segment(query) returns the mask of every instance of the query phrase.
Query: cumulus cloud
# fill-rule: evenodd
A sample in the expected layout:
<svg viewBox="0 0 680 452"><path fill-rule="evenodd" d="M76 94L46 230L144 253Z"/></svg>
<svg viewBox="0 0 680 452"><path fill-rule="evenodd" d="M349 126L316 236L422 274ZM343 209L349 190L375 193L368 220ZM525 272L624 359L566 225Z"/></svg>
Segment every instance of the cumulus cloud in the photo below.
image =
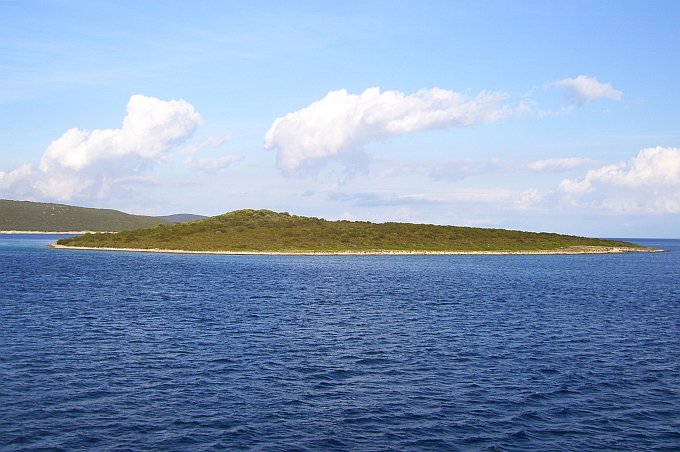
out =
<svg viewBox="0 0 680 452"><path fill-rule="evenodd" d="M0 171L0 196L11 198L23 198L31 195L31 191L32 189L29 183L36 173L32 165L28 164L22 164L14 170L7 172Z"/></svg>
<svg viewBox="0 0 680 452"><path fill-rule="evenodd" d="M153 160L163 155L174 145L181 143L191 136L203 119L188 102L181 100L164 101L141 95L132 95L127 106L127 114L120 129L98 129L90 131L76 128L72 128L48 146L41 160L40 169L46 172L56 168L63 168L77 171L100 162L115 160L130 156L145 160Z"/></svg>
<svg viewBox="0 0 680 452"><path fill-rule="evenodd" d="M507 98L504 94L483 92L472 98L458 92L435 88L421 90L409 95L395 91L383 91L374 86L359 94L351 94L344 90L331 91L323 98L302 109L277 118L265 136L265 148L278 150L277 163L280 169L289 173L318 164L329 158L345 158L362 154L364 145L370 142L397 135L435 129L470 126L500 120L520 111L521 107L514 108L501 103Z"/></svg>
<svg viewBox="0 0 680 452"><path fill-rule="evenodd" d="M608 83L599 82L595 77L591 77L584 75L580 75L574 78L567 78L551 83L550 86L564 89L572 101L578 105L582 105L587 104L599 98L605 98L618 101L623 97L623 92L615 89Z"/></svg>
<svg viewBox="0 0 680 452"><path fill-rule="evenodd" d="M75 128L70 129L46 148L36 172L29 166L23 166L12 172L0 175L0 188L7 192L12 186L16 190L18 186L30 186L41 196L64 201L77 197L92 196L105 197L118 182L122 183L168 156L169 152L192 136L202 119L191 104L183 100L166 101L141 95L132 95L129 100L121 128L86 130Z"/></svg>
<svg viewBox="0 0 680 452"><path fill-rule="evenodd" d="M570 157L568 158L559 158L540 160L529 163L528 167L532 170L538 172L563 172L592 165L597 162L593 159L578 157Z"/></svg>
<svg viewBox="0 0 680 452"><path fill-rule="evenodd" d="M34 173L32 166L28 164L23 164L14 170L10 172L4 172L0 171L0 189L4 190L9 188L13 186L19 182L23 181L30 177Z"/></svg>
<svg viewBox="0 0 680 452"><path fill-rule="evenodd" d="M680 213L680 148L655 147L641 150L636 157L626 161L591 170L582 179L566 179L561 182L560 189L568 201L576 205L599 208L620 212L633 213Z"/></svg>

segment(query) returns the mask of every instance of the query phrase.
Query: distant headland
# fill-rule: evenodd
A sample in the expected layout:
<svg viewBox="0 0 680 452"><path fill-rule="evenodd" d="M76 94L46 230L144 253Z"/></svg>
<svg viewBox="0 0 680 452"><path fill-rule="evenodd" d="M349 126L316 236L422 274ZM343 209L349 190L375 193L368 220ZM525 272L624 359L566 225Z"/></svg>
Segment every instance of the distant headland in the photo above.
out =
<svg viewBox="0 0 680 452"><path fill-rule="evenodd" d="M110 232L153 227L160 224L168 225L205 218L204 216L189 214L179 214L155 217L151 216L134 215L111 209L103 209L72 206L63 204L8 200L0 199L0 233L40 234L49 233L84 233L81 231L104 232Z"/></svg>
<svg viewBox="0 0 680 452"><path fill-rule="evenodd" d="M490 254L576 254L646 252L659 251L626 242L548 233L540 233L498 229L387 222L375 223L360 221L333 221L264 210L238 210L217 216L173 225L162 224L149 228L123 231L115 233L91 233L59 240L54 248L183 253L312 255L373 255Z"/></svg>

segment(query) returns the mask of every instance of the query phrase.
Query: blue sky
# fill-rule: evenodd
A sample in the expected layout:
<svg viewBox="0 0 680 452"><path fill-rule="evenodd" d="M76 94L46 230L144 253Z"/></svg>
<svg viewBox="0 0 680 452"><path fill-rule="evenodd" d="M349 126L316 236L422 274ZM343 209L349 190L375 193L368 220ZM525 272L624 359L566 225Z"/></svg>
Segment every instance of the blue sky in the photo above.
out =
<svg viewBox="0 0 680 452"><path fill-rule="evenodd" d="M483 226L613 237L680 237L680 105L678 45L680 41L680 5L676 2L545 2L214 2L0 1L0 197L112 208L143 214L190 212L212 215L240 208L265 208L321 217Z"/></svg>

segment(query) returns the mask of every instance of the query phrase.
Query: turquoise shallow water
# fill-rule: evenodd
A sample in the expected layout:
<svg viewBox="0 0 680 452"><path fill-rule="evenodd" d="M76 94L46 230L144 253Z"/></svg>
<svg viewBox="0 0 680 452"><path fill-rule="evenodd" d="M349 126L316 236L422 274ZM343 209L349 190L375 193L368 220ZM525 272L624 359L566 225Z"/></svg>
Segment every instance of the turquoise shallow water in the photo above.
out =
<svg viewBox="0 0 680 452"><path fill-rule="evenodd" d="M65 450L539 450L677 450L680 446L680 241L639 241L674 252L655 254L558 256L227 256L92 252L46 249L54 237L0 235L0 450L60 449Z"/></svg>

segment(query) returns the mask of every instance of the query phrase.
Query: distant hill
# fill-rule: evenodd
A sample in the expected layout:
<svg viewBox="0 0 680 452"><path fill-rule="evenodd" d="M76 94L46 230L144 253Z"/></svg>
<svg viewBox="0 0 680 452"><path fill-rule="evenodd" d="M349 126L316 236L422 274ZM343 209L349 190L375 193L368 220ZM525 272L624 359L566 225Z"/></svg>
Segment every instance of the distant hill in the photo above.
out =
<svg viewBox="0 0 680 452"><path fill-rule="evenodd" d="M587 238L548 233L534 233L510 230L400 223L388 223L378 224L367 222L335 221L293 215L265 210L240 210L202 220L187 223L121 232L117 234L90 234L58 241L59 245L71 246L202 251L267 252L406 251L518 251L572 249L576 247L624 247L641 249L641 247L623 242Z"/></svg>
<svg viewBox="0 0 680 452"><path fill-rule="evenodd" d="M161 218L146 216L133 215L115 210L78 207L60 204L23 201L0 200L0 230L31 231L118 231L153 227L162 224L169 224L169 222Z"/></svg>
<svg viewBox="0 0 680 452"><path fill-rule="evenodd" d="M159 216L155 217L165 221L169 223L174 224L182 223L191 221L202 220L208 218L207 216L198 215L194 214L180 213L182 214L176 214L163 216Z"/></svg>

